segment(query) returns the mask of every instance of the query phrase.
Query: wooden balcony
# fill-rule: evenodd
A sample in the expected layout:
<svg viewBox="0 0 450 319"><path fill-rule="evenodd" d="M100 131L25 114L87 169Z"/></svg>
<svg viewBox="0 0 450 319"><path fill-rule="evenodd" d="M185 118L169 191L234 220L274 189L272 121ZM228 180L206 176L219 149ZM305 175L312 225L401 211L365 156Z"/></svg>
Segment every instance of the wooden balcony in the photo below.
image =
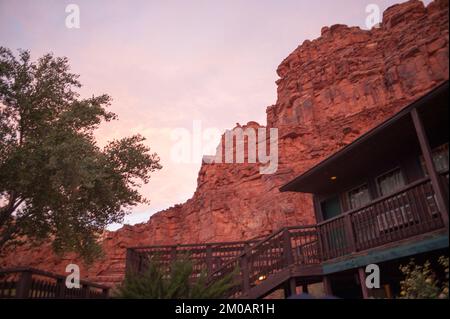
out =
<svg viewBox="0 0 450 319"><path fill-rule="evenodd" d="M108 298L109 291L109 287L104 286L81 280L80 281L81 288L74 288L70 289L66 287L65 282L66 276L56 274L32 268L16 268L12 269L0 269L0 299L4 298L7 299L16 298L25 299L101 299Z"/></svg>
<svg viewBox="0 0 450 319"><path fill-rule="evenodd" d="M321 223L317 225L320 236L321 244L322 260L327 260L347 255L359 251L367 250L443 228L445 225L438 207L435 194L430 179L426 178L413 183L393 194L379 198L362 207ZM448 172L440 175L444 185L448 185Z"/></svg>

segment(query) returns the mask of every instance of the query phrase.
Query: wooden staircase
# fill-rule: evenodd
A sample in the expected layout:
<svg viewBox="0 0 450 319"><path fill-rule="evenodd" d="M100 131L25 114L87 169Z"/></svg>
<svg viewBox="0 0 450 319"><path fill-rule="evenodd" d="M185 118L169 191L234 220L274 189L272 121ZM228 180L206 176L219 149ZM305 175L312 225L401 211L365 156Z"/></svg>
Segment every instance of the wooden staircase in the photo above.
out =
<svg viewBox="0 0 450 319"><path fill-rule="evenodd" d="M216 271L210 274L210 280L214 281L236 272L236 282L238 283L228 296L232 298L248 298L252 299L263 298L275 290L283 288L288 296L296 293L296 287L300 284L304 285L309 283L321 281L322 271L317 226L295 226L281 229L247 249L238 256Z"/></svg>
<svg viewBox="0 0 450 319"><path fill-rule="evenodd" d="M296 226L282 229L263 239L257 238L249 241L222 243L214 243L191 245L164 246L135 247L127 249L127 271L139 272L146 271L149 260L156 260L168 270L171 262L180 256L188 256L193 261L194 267L193 277L206 270L209 275L209 283L234 273L236 285L229 293L229 298L262 298L278 288L284 288L288 295L295 293L292 288L294 285L320 281L321 277L320 255L317 230L317 226Z"/></svg>

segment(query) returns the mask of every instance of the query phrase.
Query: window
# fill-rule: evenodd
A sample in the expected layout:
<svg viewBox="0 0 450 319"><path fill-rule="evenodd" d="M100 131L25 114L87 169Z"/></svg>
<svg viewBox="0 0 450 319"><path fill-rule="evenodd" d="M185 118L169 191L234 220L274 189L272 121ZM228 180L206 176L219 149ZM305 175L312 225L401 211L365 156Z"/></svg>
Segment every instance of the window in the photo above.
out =
<svg viewBox="0 0 450 319"><path fill-rule="evenodd" d="M369 190L367 184L365 184L361 186L353 189L348 192L348 196L350 209L354 209L359 208L367 204L371 201Z"/></svg>
<svg viewBox="0 0 450 319"><path fill-rule="evenodd" d="M321 209L323 220L327 220L337 216L341 214L341 210L339 198L338 196L333 197L321 202Z"/></svg>
<svg viewBox="0 0 450 319"><path fill-rule="evenodd" d="M449 169L449 147L448 143L446 143L432 150L432 156L436 171L439 173L443 173L448 171ZM421 156L421 161L422 167L426 175L428 175L428 174L423 156Z"/></svg>
<svg viewBox="0 0 450 319"><path fill-rule="evenodd" d="M400 169L395 169L377 178L377 182L379 191L381 196L385 196L394 193L398 190L405 186L405 182L402 173Z"/></svg>

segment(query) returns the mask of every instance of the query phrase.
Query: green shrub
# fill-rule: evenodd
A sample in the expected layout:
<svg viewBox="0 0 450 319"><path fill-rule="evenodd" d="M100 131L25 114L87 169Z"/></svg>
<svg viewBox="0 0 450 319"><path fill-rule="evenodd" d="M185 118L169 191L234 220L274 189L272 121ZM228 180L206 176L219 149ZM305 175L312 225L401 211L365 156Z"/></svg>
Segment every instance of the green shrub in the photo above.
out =
<svg viewBox="0 0 450 319"><path fill-rule="evenodd" d="M401 294L400 298L407 299L448 299L449 295L448 296L449 288L448 286L449 282L449 258L447 257L441 256L438 261L439 264L443 269L445 273L445 280L442 282L438 279L435 273L431 268L431 264L428 260L422 265L416 265L416 264L413 258L408 265L399 267L400 269L405 276L405 278L401 283Z"/></svg>
<svg viewBox="0 0 450 319"><path fill-rule="evenodd" d="M167 274L158 263L150 261L148 267L147 271L141 274L136 274L132 273L128 274L122 285L117 288L116 297L120 298L143 299L219 299L227 297L227 294L235 285L234 281L235 273L229 274L221 279L208 284L207 279L207 273L203 272L195 276L193 270L193 264L189 260L181 259L175 261L171 264L170 273Z"/></svg>

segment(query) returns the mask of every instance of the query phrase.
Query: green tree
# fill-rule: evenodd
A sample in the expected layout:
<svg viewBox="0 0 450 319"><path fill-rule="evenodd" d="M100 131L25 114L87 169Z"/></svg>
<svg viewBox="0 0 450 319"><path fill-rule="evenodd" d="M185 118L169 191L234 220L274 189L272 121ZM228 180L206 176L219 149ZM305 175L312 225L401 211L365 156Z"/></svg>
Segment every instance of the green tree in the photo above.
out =
<svg viewBox="0 0 450 319"><path fill-rule="evenodd" d="M9 49L0 47L0 251L9 245L26 241L36 243L51 238L55 252L76 251L88 261L99 254L98 236L108 224L121 221L131 207L148 201L138 192L139 186L148 182L151 172L160 169L159 157L143 144L144 138L138 135L112 141L104 147L98 147L94 137L94 130L102 123L116 119L116 115L106 110L112 100L107 94L84 99L76 92L81 85L76 74L71 73L67 57L55 57L50 53L32 62L29 51L20 51L16 57Z"/></svg>
<svg viewBox="0 0 450 319"><path fill-rule="evenodd" d="M228 292L236 285L234 280L236 273L231 273L216 281L208 282L208 276L206 272L202 272L199 274L194 272L192 262L187 259L179 259L170 264L170 272L166 273L162 267L157 262L149 261L147 270L141 274L128 273L123 283L117 288L116 297L120 298L135 299L217 299L226 298Z"/></svg>

